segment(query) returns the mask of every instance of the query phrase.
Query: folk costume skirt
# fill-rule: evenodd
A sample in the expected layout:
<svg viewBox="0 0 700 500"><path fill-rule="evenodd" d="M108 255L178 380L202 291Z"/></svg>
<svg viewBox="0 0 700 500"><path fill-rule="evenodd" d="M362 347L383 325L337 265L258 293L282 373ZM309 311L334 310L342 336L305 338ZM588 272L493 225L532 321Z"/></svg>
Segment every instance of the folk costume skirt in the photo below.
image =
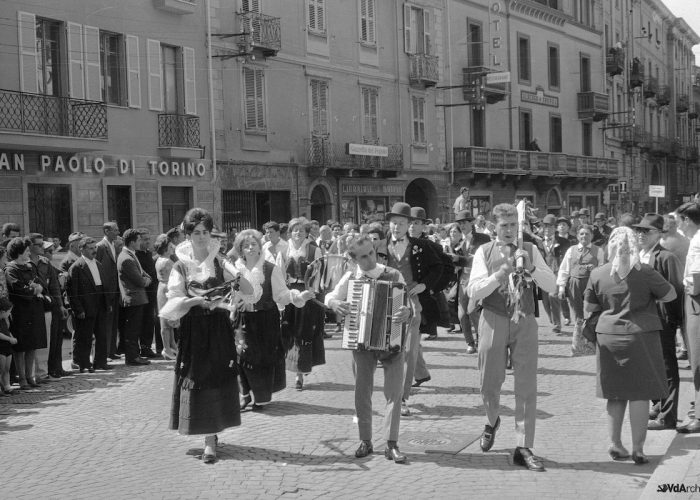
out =
<svg viewBox="0 0 700 500"><path fill-rule="evenodd" d="M282 326L282 336L287 348L286 361L286 369L291 371L305 373L311 372L313 366L325 364L325 350L323 341L325 309L313 300L309 300L302 308L297 308L292 304L287 305L283 313ZM289 286L300 291L305 290L305 286L301 284L293 284Z"/></svg>

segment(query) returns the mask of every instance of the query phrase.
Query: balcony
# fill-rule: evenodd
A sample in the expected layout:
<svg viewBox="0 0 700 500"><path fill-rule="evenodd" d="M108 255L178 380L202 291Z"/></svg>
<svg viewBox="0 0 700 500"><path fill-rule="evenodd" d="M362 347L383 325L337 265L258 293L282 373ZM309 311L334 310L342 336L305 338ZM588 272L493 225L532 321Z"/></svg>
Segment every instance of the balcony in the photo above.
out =
<svg viewBox="0 0 700 500"><path fill-rule="evenodd" d="M158 114L158 127L159 151L164 157L175 158L197 159L202 157L203 149L200 143L200 121L198 116L173 114Z"/></svg>
<svg viewBox="0 0 700 500"><path fill-rule="evenodd" d="M646 78L644 83L643 92L644 98L652 98L656 97L658 90L658 80L654 77L650 77Z"/></svg>
<svg viewBox="0 0 700 500"><path fill-rule="evenodd" d="M697 119L700 115L700 103L696 102L694 102L691 109L688 114L688 119L692 120Z"/></svg>
<svg viewBox="0 0 700 500"><path fill-rule="evenodd" d="M652 156L661 157L667 156L671 155L674 150L674 145L672 141L664 137L658 137L651 138L651 147L649 148L649 152Z"/></svg>
<svg viewBox="0 0 700 500"><path fill-rule="evenodd" d="M409 59L410 69L408 75L408 79L412 85L418 85L424 87L434 87L440 78L438 70L438 57L425 54L410 54Z"/></svg>
<svg viewBox="0 0 700 500"><path fill-rule="evenodd" d="M609 111L608 95L597 92L590 91L586 92L581 92L577 94L577 99L578 119L593 119L594 121L598 121L606 116Z"/></svg>
<svg viewBox="0 0 700 500"><path fill-rule="evenodd" d="M608 53L606 57L606 73L611 76L615 76L623 73L624 69L625 57L624 50L616 48L611 48Z"/></svg>
<svg viewBox="0 0 700 500"><path fill-rule="evenodd" d="M493 149L478 147L454 148L454 165L455 171L465 171L476 173L511 175L532 175L550 177L611 178L617 178L618 174L617 167L618 163L617 159L572 155L561 153L530 152L528 151Z"/></svg>
<svg viewBox="0 0 700 500"><path fill-rule="evenodd" d="M87 151L103 148L103 144L90 144L94 141L106 141L108 136L108 123L106 106L101 102L84 100L7 90L0 90L0 143L5 147L11 147L19 149L53 149L59 151ZM47 136L46 139L37 140L36 135Z"/></svg>
<svg viewBox="0 0 700 500"><path fill-rule="evenodd" d="M658 91L656 95L656 102L659 107L670 105L671 99L670 89L668 85L661 85L658 87Z"/></svg>
<svg viewBox="0 0 700 500"><path fill-rule="evenodd" d="M309 167L320 169L325 173L329 170L342 171L342 174L352 177L396 177L403 169L403 149L401 144L390 144L386 145L370 144L374 141L363 141L367 146L367 154L349 154L348 143L333 142L328 138L319 136L304 140L307 153L307 163Z"/></svg>
<svg viewBox="0 0 700 500"><path fill-rule="evenodd" d="M631 126L622 129L623 131L622 145L625 147L637 147L648 151L651 147L651 136L639 126Z"/></svg>
<svg viewBox="0 0 700 500"><path fill-rule="evenodd" d="M239 21L239 28L241 33L246 33L246 35L239 37L239 44L243 53L257 53L263 57L274 57L281 48L281 31L280 18L270 16L256 12L238 13Z"/></svg>
<svg viewBox="0 0 700 500"><path fill-rule="evenodd" d="M687 94L678 94L676 102L676 113L683 113L689 111L689 99Z"/></svg>
<svg viewBox="0 0 700 500"><path fill-rule="evenodd" d="M629 84L630 88L636 88L641 87L644 83L644 68L638 58L634 58L630 69Z"/></svg>
<svg viewBox="0 0 700 500"><path fill-rule="evenodd" d="M176 14L191 14L195 12L197 6L194 0L153 0L153 3L156 8L164 11Z"/></svg>
<svg viewBox="0 0 700 500"><path fill-rule="evenodd" d="M505 100L508 91L507 87L508 83L492 84L486 83L486 75L493 72L491 69L483 66L472 66L463 68L463 89L464 99L470 102L474 100L475 96L479 99L483 97L488 104L493 104ZM481 86L481 93L476 91Z"/></svg>

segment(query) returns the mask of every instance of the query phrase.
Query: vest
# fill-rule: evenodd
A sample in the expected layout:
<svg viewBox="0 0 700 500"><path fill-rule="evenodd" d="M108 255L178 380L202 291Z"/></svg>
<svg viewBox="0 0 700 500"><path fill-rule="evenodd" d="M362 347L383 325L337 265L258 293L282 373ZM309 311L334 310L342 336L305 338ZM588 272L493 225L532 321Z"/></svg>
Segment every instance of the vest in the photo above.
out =
<svg viewBox="0 0 700 500"><path fill-rule="evenodd" d="M572 249L572 259L570 269L570 276L574 278L588 278L593 268L599 266L600 264L597 257L599 249L596 245L591 245L589 250L585 249L581 249L577 246Z"/></svg>
<svg viewBox="0 0 700 500"><path fill-rule="evenodd" d="M286 273L291 278L298 281L303 281L305 277L306 271L315 254L316 245L311 242L307 244L306 251L306 255L297 258L291 257L287 264Z"/></svg>
<svg viewBox="0 0 700 500"><path fill-rule="evenodd" d="M507 286L500 286L488 296L482 300L482 307L502 316L512 317L514 307L508 304L508 290ZM486 265L490 276L498 271L505 260L502 256L495 241L482 245L484 253ZM526 315L530 315L534 314L535 306L533 291L534 287L525 288L521 297L521 311ZM523 247L528 253L532 263L533 247L532 243L524 242Z"/></svg>
<svg viewBox="0 0 700 500"><path fill-rule="evenodd" d="M542 247L544 251L543 257L546 263L552 270L555 274L558 272L559 264L556 257L555 253L558 243L556 239L557 238L553 238L551 250L547 253L547 244L546 240L542 240Z"/></svg>
<svg viewBox="0 0 700 500"><path fill-rule="evenodd" d="M412 245L409 243L400 261L397 260L392 250L388 250L388 260L387 265L399 271L401 274L405 282L407 287L411 287L415 282L411 267L410 257L412 252Z"/></svg>
<svg viewBox="0 0 700 500"><path fill-rule="evenodd" d="M274 264L264 260L263 265L264 282L262 286L262 295L258 302L255 303L253 307L255 311L269 310L278 308L273 298L272 285L272 272L274 268Z"/></svg>

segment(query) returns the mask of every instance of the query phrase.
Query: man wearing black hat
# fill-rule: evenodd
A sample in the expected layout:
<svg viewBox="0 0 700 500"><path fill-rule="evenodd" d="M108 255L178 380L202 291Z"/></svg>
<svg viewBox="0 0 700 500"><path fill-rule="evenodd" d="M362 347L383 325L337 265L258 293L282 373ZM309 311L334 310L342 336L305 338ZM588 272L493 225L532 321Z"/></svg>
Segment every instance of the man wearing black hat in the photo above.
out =
<svg viewBox="0 0 700 500"><path fill-rule="evenodd" d="M633 226L639 245L639 257L641 263L650 265L666 279L676 290L677 298L670 302L664 303L657 303L658 312L662 323L661 342L669 392L668 396L660 401L655 401L649 416L655 418L648 423L648 430L676 429L678 409L679 374L675 348L675 333L683 318L683 273L680 262L677 257L661 246L660 241L664 226L664 218L658 214L646 214L640 223Z"/></svg>
<svg viewBox="0 0 700 500"><path fill-rule="evenodd" d="M537 242L537 246L545 261L556 276L561 262L570 244L569 240L561 237L556 233L555 226L557 219L553 214L547 214L542 220L542 238ZM553 332L557 333L561 332L561 301L556 293L550 294L542 291L542 303L553 327Z"/></svg>
<svg viewBox="0 0 700 500"><path fill-rule="evenodd" d="M600 212L595 215L594 222L594 227L592 239L593 244L602 248L606 245L612 230L607 224L607 219L605 213Z"/></svg>

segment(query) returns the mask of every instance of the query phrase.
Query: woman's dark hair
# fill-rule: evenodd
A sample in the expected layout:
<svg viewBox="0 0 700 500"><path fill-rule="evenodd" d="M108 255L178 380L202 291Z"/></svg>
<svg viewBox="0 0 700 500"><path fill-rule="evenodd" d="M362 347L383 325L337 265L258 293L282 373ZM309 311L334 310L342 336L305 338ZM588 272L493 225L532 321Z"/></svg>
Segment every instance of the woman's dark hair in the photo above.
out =
<svg viewBox="0 0 700 500"><path fill-rule="evenodd" d="M193 208L186 213L183 220L183 226L185 234L189 235L193 232L195 227L201 223L207 231L211 232L213 230L214 222L210 213L204 209L200 208Z"/></svg>
<svg viewBox="0 0 700 500"><path fill-rule="evenodd" d="M32 244L31 240L28 238L19 237L15 237L8 243L7 248L7 252L9 260L15 260L25 252Z"/></svg>
<svg viewBox="0 0 700 500"><path fill-rule="evenodd" d="M154 245L154 249L159 256L163 256L167 251L170 244L170 239L167 234L160 234L156 239Z"/></svg>

